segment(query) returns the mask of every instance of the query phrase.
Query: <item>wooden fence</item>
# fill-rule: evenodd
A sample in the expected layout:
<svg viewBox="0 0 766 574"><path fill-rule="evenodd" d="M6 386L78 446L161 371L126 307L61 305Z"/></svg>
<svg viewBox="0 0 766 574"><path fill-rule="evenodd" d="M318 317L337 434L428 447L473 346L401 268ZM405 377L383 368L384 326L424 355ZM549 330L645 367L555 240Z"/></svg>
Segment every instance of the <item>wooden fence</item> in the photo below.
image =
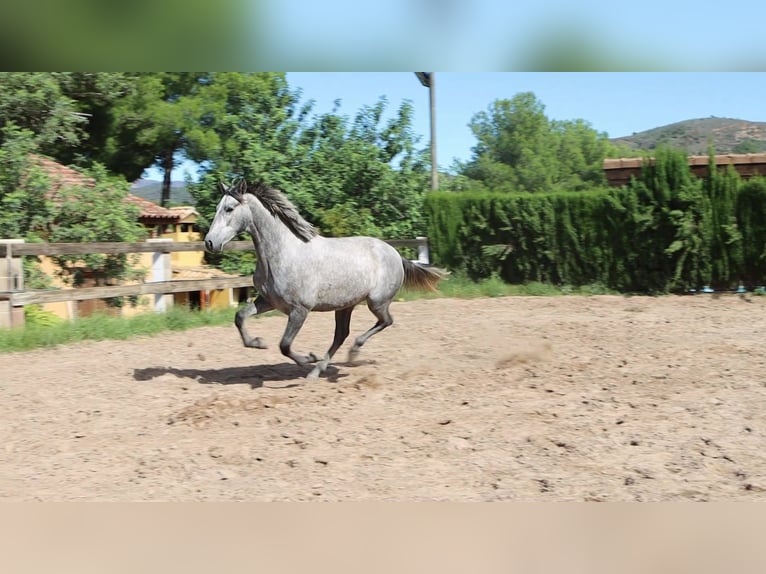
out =
<svg viewBox="0 0 766 574"><path fill-rule="evenodd" d="M79 254L111 254L154 253L162 256L157 267L170 269L169 254L173 252L204 252L204 242L200 241L175 243L170 240L159 239L133 243L110 242L90 243L24 243L17 240L0 240L0 327L23 324L23 309L25 305L144 295L161 295L185 292L217 290L252 286L252 275L182 280L162 280L126 285L64 289L26 290L24 286L21 256L49 256ZM417 261L426 264L430 263L427 237L419 237L415 239L385 240L393 246L415 248L418 253ZM253 250L252 241L232 241L225 246L224 250L235 251ZM163 306L156 306L156 310L163 310Z"/></svg>

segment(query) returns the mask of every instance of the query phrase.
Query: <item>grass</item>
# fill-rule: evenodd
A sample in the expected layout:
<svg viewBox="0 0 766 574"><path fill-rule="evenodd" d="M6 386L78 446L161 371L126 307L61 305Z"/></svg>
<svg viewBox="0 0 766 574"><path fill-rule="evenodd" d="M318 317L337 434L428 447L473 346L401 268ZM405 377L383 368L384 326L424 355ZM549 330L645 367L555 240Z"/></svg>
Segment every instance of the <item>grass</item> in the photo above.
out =
<svg viewBox="0 0 766 574"><path fill-rule="evenodd" d="M33 322L21 328L0 329L0 352L20 351L88 340L122 340L138 336L150 336L166 331L176 331L211 325L231 324L234 312L230 309L200 312L191 311L183 307L174 307L166 313L147 313L126 318L98 314L72 321L62 321L49 324L37 324Z"/></svg>
<svg viewBox="0 0 766 574"><path fill-rule="evenodd" d="M152 336L167 331L179 331L205 326L232 325L233 309L212 310L203 312L193 311L181 306L177 306L165 313L147 313L126 318L98 314L72 321L59 320L33 306L28 310L26 327L0 330L0 353L27 350L89 340L122 340L139 336ZM440 283L438 292L401 291L395 300L404 301L449 297L456 298L468 298L514 296L537 296L592 295L614 293L599 285L578 287L562 287L536 282L520 285L507 284L497 277L491 277L475 283L462 275L455 275Z"/></svg>
<svg viewBox="0 0 766 574"><path fill-rule="evenodd" d="M509 284L502 281L499 277L495 276L478 281L473 281L462 275L453 275L447 280L440 283L438 292L423 292L403 290L396 299L402 301L439 298L443 297L466 298L516 296L549 296L617 294L617 292L599 285L589 285L576 287L568 286L558 286L537 282L532 282L524 284Z"/></svg>

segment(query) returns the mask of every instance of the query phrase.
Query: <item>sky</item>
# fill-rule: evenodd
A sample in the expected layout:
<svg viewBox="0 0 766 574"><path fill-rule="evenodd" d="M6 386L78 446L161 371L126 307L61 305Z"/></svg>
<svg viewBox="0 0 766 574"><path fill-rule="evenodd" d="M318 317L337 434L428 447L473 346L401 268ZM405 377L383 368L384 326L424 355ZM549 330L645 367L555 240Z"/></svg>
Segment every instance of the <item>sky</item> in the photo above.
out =
<svg viewBox="0 0 766 574"><path fill-rule="evenodd" d="M648 73L615 72L603 73L576 72L572 73L502 72L477 73L437 72L435 77L437 161L441 169L449 169L455 160L468 161L476 141L467 124L476 113L486 110L494 100L511 98L521 92L531 91L545 107L545 115L552 120L585 120L596 130L612 137L624 136L680 121L713 116L766 122L766 73L753 72L735 73L652 72ZM337 99L341 101L338 113L352 117L364 106L372 106L382 97L387 97L389 118L404 100L409 100L414 108L413 127L422 147L427 146L430 136L429 93L412 72L287 72L287 81L292 89L300 89L302 101L314 100L313 114L331 112ZM193 166L185 165L176 170L173 178L183 180L183 172ZM149 170L149 178L159 179L156 171Z"/></svg>
<svg viewBox="0 0 766 574"><path fill-rule="evenodd" d="M38 0L4 3L0 27L0 59L6 69L116 69L357 70L439 69L453 71L595 70L667 70L705 71L766 69L766 37L763 32L766 3L762 0L710 3L697 0L647 0L625 3L603 0L546 0L519 2L504 0L327 0L258 0L98 2L94 0ZM141 42L135 42L135 29L142 29Z"/></svg>
<svg viewBox="0 0 766 574"><path fill-rule="evenodd" d="M251 36L273 63L284 69L333 69L338 70L424 68L478 71L560 69L660 70L736 70L763 69L764 37L762 26L766 5L762 0L743 0L735 5L701 3L696 0L644 0L638 3L618 4L601 0L542 0L538 2L510 2L506 0L394 0L365 2L361 11L357 0L329 0L321 3L302 0L281 0L259 3L262 19L269 24L259 33ZM571 63L571 51L582 57L575 68L540 67L541 60Z"/></svg>

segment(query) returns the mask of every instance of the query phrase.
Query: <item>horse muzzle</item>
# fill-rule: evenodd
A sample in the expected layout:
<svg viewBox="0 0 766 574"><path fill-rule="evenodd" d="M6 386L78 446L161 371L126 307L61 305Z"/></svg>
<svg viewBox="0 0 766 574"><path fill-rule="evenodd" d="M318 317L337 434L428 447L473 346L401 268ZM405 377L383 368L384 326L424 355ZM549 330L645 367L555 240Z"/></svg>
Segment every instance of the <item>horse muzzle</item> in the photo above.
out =
<svg viewBox="0 0 766 574"><path fill-rule="evenodd" d="M205 240L205 249L209 252L220 252L222 249L222 245L218 245L216 246L212 240L207 238Z"/></svg>

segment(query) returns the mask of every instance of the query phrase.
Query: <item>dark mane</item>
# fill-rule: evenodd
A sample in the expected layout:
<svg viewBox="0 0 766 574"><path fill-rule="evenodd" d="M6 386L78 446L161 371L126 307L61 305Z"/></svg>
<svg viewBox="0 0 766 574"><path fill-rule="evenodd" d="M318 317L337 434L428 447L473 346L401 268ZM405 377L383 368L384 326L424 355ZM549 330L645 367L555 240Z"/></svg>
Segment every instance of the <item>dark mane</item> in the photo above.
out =
<svg viewBox="0 0 766 574"><path fill-rule="evenodd" d="M247 184L245 192L250 193L259 199L265 208L273 215L281 220L293 234L306 243L319 234L314 226L303 218L300 214L298 210L287 197L278 190L272 188L261 182L254 184Z"/></svg>

